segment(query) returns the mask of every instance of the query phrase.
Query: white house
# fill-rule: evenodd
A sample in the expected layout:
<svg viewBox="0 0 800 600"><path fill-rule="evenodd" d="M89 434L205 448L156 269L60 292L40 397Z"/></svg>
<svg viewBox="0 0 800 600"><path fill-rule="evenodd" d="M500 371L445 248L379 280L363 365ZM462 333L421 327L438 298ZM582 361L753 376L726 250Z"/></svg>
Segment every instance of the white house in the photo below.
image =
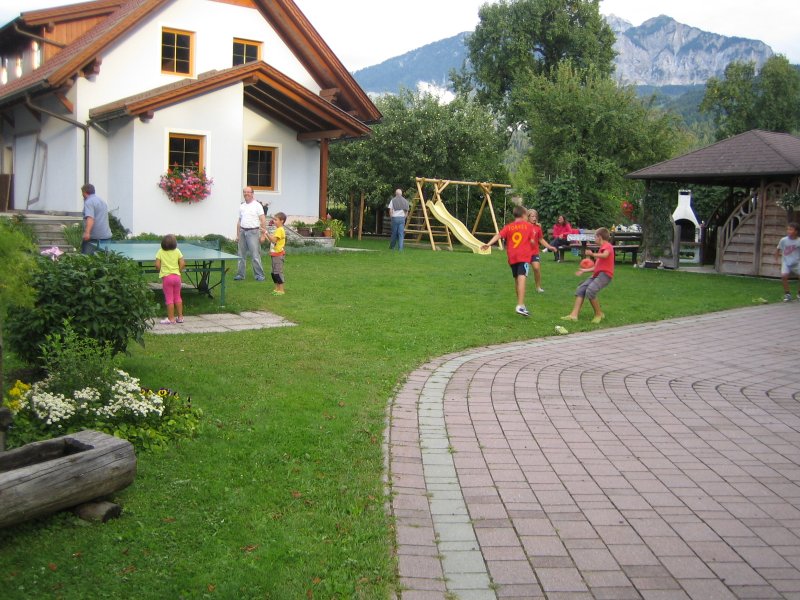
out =
<svg viewBox="0 0 800 600"><path fill-rule="evenodd" d="M134 233L220 234L232 237L242 186L253 185L258 201L270 203L270 212L284 211L292 219L315 220L326 213L329 140L370 135L369 124L380 120L379 112L292 0L98 0L54 8L26 12L0 29L0 209L4 190L8 191L7 205L16 210L81 212L80 185L90 181L126 227ZM172 203L158 186L160 176L173 164L201 166L214 181L211 195L197 204Z"/></svg>

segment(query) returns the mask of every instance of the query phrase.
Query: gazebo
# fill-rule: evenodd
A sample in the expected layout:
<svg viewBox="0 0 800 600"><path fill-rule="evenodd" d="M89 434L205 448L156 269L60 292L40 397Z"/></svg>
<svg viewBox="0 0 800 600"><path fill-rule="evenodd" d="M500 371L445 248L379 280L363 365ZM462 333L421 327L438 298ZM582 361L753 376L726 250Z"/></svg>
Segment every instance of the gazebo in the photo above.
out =
<svg viewBox="0 0 800 600"><path fill-rule="evenodd" d="M704 246L706 262L713 258L716 271L722 273L777 277L780 273L780 263L775 259L774 251L779 239L786 234L787 212L777 205L777 200L790 190L797 190L800 183L800 138L787 134L756 130L751 130L703 148L631 173L626 176L631 179L680 183L684 185L725 186L731 188L727 200L718 206L705 225Z"/></svg>

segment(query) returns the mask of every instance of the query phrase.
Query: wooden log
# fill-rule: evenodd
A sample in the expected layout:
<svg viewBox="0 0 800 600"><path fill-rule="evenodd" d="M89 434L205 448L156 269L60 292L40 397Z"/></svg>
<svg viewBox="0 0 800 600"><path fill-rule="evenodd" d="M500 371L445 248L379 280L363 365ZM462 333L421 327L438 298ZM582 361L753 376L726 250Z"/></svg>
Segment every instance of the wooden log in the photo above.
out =
<svg viewBox="0 0 800 600"><path fill-rule="evenodd" d="M99 432L87 430L41 442L37 442L0 454L0 528L17 524L27 520L49 514L109 495L126 487L133 482L136 471L136 459L133 447L130 442Z"/></svg>
<svg viewBox="0 0 800 600"><path fill-rule="evenodd" d="M99 502L90 502L82 504L72 509L75 515L84 520L104 523L113 518L119 518L123 508L119 505L108 501L101 501Z"/></svg>

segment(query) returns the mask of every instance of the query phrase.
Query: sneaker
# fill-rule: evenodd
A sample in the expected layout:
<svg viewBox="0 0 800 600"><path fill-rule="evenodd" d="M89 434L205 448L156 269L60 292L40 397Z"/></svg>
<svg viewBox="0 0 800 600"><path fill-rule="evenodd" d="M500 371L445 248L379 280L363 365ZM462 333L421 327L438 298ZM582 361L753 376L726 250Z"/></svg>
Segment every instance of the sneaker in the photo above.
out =
<svg viewBox="0 0 800 600"><path fill-rule="evenodd" d="M539 293L544 293L545 290L542 288L540 287L535 290Z"/></svg>
<svg viewBox="0 0 800 600"><path fill-rule="evenodd" d="M273 290L271 294L274 296L280 296L285 295L285 292L283 291Z"/></svg>
<svg viewBox="0 0 800 600"><path fill-rule="evenodd" d="M529 312L525 306L517 306L515 310L516 313L523 316L528 317L530 316Z"/></svg>
<svg viewBox="0 0 800 600"><path fill-rule="evenodd" d="M259 282L261 282L265 281L265 277L256 277L255 280Z"/></svg>
<svg viewBox="0 0 800 600"><path fill-rule="evenodd" d="M574 317L570 315L568 315L560 318L561 320L566 321L576 321L578 320L577 317Z"/></svg>
<svg viewBox="0 0 800 600"><path fill-rule="evenodd" d="M184 323L184 318L180 318L180 317L176 319L176 323Z"/></svg>
<svg viewBox="0 0 800 600"><path fill-rule="evenodd" d="M238 276L234 276L233 280L238 281L244 280L244 277L242 276L236 275Z"/></svg>
<svg viewBox="0 0 800 600"><path fill-rule="evenodd" d="M594 324L599 324L605 317L604 313L594 317L591 322Z"/></svg>
<svg viewBox="0 0 800 600"><path fill-rule="evenodd" d="M171 321L167 318L166 318L159 321L160 324L165 325L173 324L176 322L172 321Z"/></svg>
<svg viewBox="0 0 800 600"><path fill-rule="evenodd" d="M791 302L792 298L791 299L791 294L788 293L784 295L783 302L786 303Z"/></svg>

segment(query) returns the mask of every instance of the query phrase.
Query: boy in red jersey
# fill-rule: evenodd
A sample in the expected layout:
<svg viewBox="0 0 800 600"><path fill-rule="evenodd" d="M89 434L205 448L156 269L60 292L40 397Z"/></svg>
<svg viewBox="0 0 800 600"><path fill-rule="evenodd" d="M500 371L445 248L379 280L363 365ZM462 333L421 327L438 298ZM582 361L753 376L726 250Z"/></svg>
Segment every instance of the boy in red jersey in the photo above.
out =
<svg viewBox="0 0 800 600"><path fill-rule="evenodd" d="M516 314L528 317L529 313L524 303L527 277L529 270L529 265L533 252L534 229L527 219L527 209L522 206L515 206L513 210L514 221L505 225L498 234L492 237L490 241L480 247L485 250L502 238L506 243L506 249L508 261L515 279L515 287L517 298Z"/></svg>
<svg viewBox="0 0 800 600"><path fill-rule="evenodd" d="M599 248L596 252L587 249L586 255L595 258L594 266L587 269L582 268L577 271L576 275L592 272L592 275L579 285L575 293L576 297L572 312L568 315L561 320L577 321L580 310L587 296L594 311L594 316L592 323L598 324L605 318L596 295L611 282L614 272L614 249L610 242L610 231L605 228L598 228L595 233L595 238Z"/></svg>
<svg viewBox="0 0 800 600"><path fill-rule="evenodd" d="M536 291L540 293L545 292L541 285L541 270L539 249L540 245L545 247L551 251L557 253L557 248L548 243L544 238L544 234L540 224L538 222L538 211L531 209L528 212L528 219L534 229L533 248L533 252L531 260L531 265L533 269Z"/></svg>

